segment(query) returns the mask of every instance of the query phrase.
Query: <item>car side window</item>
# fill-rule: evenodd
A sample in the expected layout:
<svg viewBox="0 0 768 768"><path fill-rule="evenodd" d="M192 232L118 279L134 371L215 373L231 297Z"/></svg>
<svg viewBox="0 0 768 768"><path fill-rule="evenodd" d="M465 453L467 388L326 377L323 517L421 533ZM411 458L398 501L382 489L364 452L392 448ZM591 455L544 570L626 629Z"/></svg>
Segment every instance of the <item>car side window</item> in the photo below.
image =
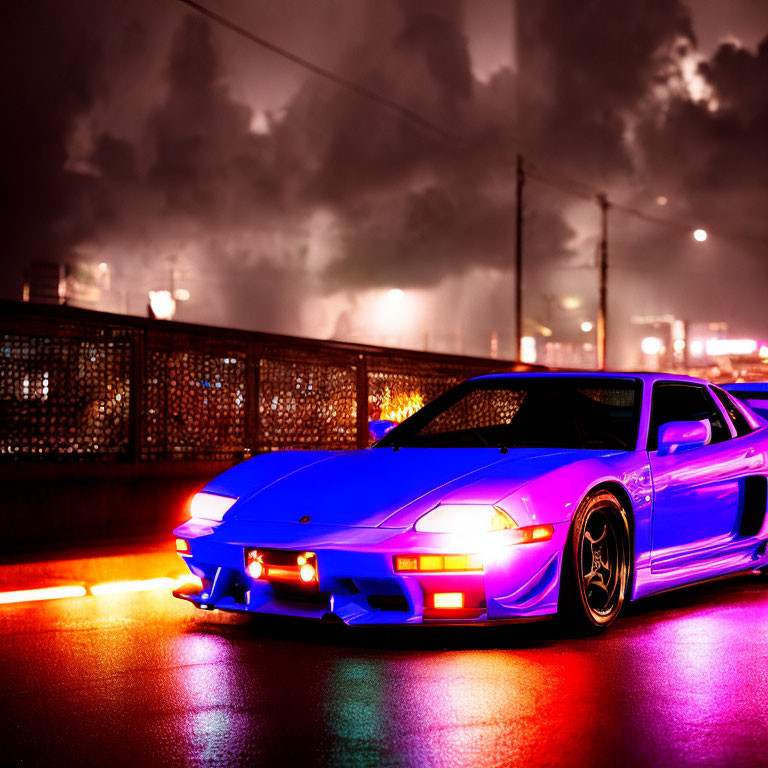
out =
<svg viewBox="0 0 768 768"><path fill-rule="evenodd" d="M648 449L650 451L657 450L659 428L664 424L675 421L700 421L706 419L710 422L712 430L712 444L731 439L731 433L723 415L704 386L696 384L669 382L660 382L654 385L653 391Z"/></svg>
<svg viewBox="0 0 768 768"><path fill-rule="evenodd" d="M728 394L723 390L716 387L710 387L721 402L736 430L737 436L745 435L753 432L752 428L744 415Z"/></svg>

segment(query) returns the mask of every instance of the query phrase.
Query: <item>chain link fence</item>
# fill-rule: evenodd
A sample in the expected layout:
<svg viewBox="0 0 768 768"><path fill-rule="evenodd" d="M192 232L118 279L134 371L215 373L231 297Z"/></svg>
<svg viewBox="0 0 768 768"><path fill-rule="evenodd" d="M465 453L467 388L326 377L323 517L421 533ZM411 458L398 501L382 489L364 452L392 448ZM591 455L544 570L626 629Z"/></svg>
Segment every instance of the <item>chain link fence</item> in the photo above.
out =
<svg viewBox="0 0 768 768"><path fill-rule="evenodd" d="M399 421L454 384L469 377L494 371L531 369L512 361L472 358L246 332L97 313L76 309L0 302L0 461L82 462L235 461L252 453L282 449L351 449L369 445L369 422L384 419Z"/></svg>

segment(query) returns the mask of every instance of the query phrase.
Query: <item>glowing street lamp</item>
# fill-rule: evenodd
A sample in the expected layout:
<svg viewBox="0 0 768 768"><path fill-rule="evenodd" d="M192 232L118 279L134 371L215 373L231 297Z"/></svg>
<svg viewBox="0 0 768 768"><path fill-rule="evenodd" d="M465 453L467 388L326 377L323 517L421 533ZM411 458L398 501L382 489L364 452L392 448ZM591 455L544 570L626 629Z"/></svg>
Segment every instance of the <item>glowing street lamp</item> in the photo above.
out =
<svg viewBox="0 0 768 768"><path fill-rule="evenodd" d="M587 333L591 332L593 330L593 326L592 322L588 321L585 321L581 323L580 327L582 332Z"/></svg>
<svg viewBox="0 0 768 768"><path fill-rule="evenodd" d="M167 290L162 290L158 291L149 291L149 303L152 314L156 319L165 320L171 320L175 314L176 308L176 302L171 292Z"/></svg>
<svg viewBox="0 0 768 768"><path fill-rule="evenodd" d="M660 355L663 349L663 343L661 339L657 337L644 337L641 342L641 349L644 354L651 356L656 355Z"/></svg>
<svg viewBox="0 0 768 768"><path fill-rule="evenodd" d="M535 363L537 358L536 341L534 337L530 336L525 336L521 338L521 349L520 360L524 363Z"/></svg>
<svg viewBox="0 0 768 768"><path fill-rule="evenodd" d="M562 299L562 307L567 310L573 310L577 309L581 306L582 302L580 298L576 296L568 296Z"/></svg>
<svg viewBox="0 0 768 768"><path fill-rule="evenodd" d="M693 238L698 242L702 242L706 241L708 236L707 232L703 229L696 229L693 233Z"/></svg>

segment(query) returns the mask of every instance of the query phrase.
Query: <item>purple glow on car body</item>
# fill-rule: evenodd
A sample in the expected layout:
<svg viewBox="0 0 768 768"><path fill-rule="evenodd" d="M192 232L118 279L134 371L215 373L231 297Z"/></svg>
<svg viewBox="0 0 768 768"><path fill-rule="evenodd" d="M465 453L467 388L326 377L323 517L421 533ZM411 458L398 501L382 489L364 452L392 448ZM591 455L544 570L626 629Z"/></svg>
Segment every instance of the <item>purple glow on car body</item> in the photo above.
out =
<svg viewBox="0 0 768 768"><path fill-rule="evenodd" d="M490 375L469 380L393 429L375 447L356 451L290 451L259 455L213 479L203 491L238 498L219 525L190 520L173 531L191 545L184 562L204 581L201 592L179 595L202 607L319 618L330 615L348 624L419 623L452 618L430 609L434 593L462 593L473 604L461 621L519 620L548 616L557 613L564 556L573 518L583 500L596 489L610 489L627 509L631 530L631 579L628 596L634 598L708 578L767 566L768 523L758 495L768 473L768 430L752 421L749 433L739 436L726 411L703 380L657 373L523 373ZM519 412L502 424L460 430L462 443L429 444L444 438L429 431L435 420L478 392L516 391L524 386L542 398L557 396L560 390L619 394L590 395L617 422L616 431L579 436L584 445L520 446L488 446L492 430L512 429ZM671 385L705 392L717 442L661 456L655 448L653 394ZM550 526L551 537L530 543L516 543L515 529L465 534L415 531L416 521L441 504L497 506L520 527ZM318 582L313 593L291 594L268 581L251 579L244 571L244 552L248 547L293 554L310 550L317 558ZM481 572L435 573L394 571L394 556L481 554L485 565ZM626 448L616 446L622 440L632 440Z"/></svg>

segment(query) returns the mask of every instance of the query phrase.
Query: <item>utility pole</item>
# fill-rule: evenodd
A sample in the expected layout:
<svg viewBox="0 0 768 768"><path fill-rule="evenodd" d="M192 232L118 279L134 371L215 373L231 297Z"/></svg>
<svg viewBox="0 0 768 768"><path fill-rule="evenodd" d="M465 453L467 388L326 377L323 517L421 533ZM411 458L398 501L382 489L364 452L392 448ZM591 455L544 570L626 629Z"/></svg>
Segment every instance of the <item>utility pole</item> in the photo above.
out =
<svg viewBox="0 0 768 768"><path fill-rule="evenodd" d="M518 154L516 168L516 228L515 251L515 319L517 360L520 361L522 357L522 280L523 218L523 194L525 179L522 155Z"/></svg>
<svg viewBox="0 0 768 768"><path fill-rule="evenodd" d="M605 193L597 194L597 200L601 210L601 237L599 249L599 303L596 332L597 352L597 370L606 370L606 326L607 304L607 274L608 244L607 240L608 228L608 211L610 204Z"/></svg>

